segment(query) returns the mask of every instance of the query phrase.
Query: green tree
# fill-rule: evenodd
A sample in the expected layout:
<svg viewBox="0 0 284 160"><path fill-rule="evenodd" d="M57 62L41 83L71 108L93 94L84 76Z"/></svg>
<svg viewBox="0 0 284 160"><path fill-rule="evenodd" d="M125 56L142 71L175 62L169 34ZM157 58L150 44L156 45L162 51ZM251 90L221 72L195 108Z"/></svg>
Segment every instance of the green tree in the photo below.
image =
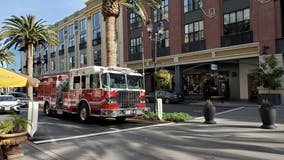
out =
<svg viewBox="0 0 284 160"><path fill-rule="evenodd" d="M4 65L4 63L9 64L15 64L14 53L8 50L1 45L3 44L0 44L0 63L2 68Z"/></svg>
<svg viewBox="0 0 284 160"><path fill-rule="evenodd" d="M22 16L19 17L14 15L10 17L12 18L5 19L4 24L0 33L0 37L4 39L5 39L4 44L7 49L9 49L14 46L14 47L20 49L18 50L27 52L27 58L28 62L27 67L27 72L29 77L33 77L33 53L36 47L41 45L42 46L47 47L47 43L52 45L59 46L57 35L53 30L49 29L49 26L44 23L46 22L41 19L40 18L37 22L35 16L31 15L27 15L26 17ZM28 95L30 98L30 100L33 100L33 89L30 85L28 88Z"/></svg>
<svg viewBox="0 0 284 160"><path fill-rule="evenodd" d="M146 6L152 9L159 10L157 11L161 10L159 8L162 3L162 0L131 0L133 1L125 0L103 0L102 9L102 13L104 17L104 19L106 23L106 48L107 66L117 66L117 56L116 49L117 51L116 32L116 18L119 16L120 12L120 4L127 7L135 13L141 18L144 23L148 21L148 16L145 7Z"/></svg>
<svg viewBox="0 0 284 160"><path fill-rule="evenodd" d="M275 90L276 88L281 87L281 83L280 79L281 77L284 73L284 71L282 67L277 67L277 61L274 55L271 55L264 57L264 62L260 64L259 68L255 70L256 77L258 78L260 85L266 88Z"/></svg>

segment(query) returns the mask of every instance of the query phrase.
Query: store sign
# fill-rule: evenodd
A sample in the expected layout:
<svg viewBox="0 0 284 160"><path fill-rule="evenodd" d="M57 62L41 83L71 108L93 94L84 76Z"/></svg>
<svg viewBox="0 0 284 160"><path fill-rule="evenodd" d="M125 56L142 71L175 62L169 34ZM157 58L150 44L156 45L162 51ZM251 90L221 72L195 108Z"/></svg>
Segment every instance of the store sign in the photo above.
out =
<svg viewBox="0 0 284 160"><path fill-rule="evenodd" d="M211 70L218 70L218 68L217 64L211 64Z"/></svg>

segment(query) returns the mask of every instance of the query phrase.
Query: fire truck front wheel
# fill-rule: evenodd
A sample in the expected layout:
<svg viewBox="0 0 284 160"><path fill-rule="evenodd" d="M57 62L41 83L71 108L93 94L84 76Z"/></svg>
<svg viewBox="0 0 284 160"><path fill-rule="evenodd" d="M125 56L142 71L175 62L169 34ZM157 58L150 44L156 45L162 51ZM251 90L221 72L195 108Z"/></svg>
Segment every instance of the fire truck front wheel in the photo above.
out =
<svg viewBox="0 0 284 160"><path fill-rule="evenodd" d="M89 119L89 111L88 107L86 103L81 103L79 107L79 120L82 122L87 122Z"/></svg>

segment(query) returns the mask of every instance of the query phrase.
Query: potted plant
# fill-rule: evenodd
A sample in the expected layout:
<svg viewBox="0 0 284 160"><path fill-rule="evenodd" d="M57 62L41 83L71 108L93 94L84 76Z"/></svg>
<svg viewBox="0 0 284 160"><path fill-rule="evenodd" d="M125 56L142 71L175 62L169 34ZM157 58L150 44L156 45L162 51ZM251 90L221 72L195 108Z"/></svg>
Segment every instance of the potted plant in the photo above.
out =
<svg viewBox="0 0 284 160"><path fill-rule="evenodd" d="M205 120L204 123L207 124L216 124L216 120L215 122L214 120L216 109L215 105L214 105L210 99L209 98L203 108L203 112Z"/></svg>
<svg viewBox="0 0 284 160"><path fill-rule="evenodd" d="M172 75L169 70L164 69L160 69L155 75L155 77L156 81L160 88L166 88L170 82L173 76Z"/></svg>
<svg viewBox="0 0 284 160"><path fill-rule="evenodd" d="M262 102L261 107L260 105L259 111L262 123L263 123L261 127L261 128L268 129L274 129L278 127L275 126L276 118L276 109L273 107L268 99L263 99Z"/></svg>
<svg viewBox="0 0 284 160"><path fill-rule="evenodd" d="M19 157L24 156L23 152L19 150L18 145L25 142L27 139L27 135L26 137L27 131L27 127L28 123L27 119L17 115L12 115L10 119L0 122L0 139L1 153L3 153L2 157L9 159Z"/></svg>
<svg viewBox="0 0 284 160"><path fill-rule="evenodd" d="M259 85L263 87L268 89L268 93L263 93L258 95L258 102L260 105L263 99L268 99L272 105L279 104L281 104L281 95L279 94L271 94L270 92L271 90L275 90L280 87L281 87L281 81L280 79L284 73L284 71L282 67L277 67L278 64L277 63L276 57L274 55L264 56L264 62L260 64L259 68L254 71L257 79L258 79L259 83Z"/></svg>

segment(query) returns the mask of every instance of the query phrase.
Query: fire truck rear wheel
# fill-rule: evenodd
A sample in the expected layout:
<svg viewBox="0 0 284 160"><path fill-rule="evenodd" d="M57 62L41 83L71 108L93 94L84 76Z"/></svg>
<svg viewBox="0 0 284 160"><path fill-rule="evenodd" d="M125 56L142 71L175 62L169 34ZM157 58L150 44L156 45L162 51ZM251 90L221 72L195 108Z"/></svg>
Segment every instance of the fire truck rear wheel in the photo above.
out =
<svg viewBox="0 0 284 160"><path fill-rule="evenodd" d="M48 116L51 116L51 112L50 107L48 103L45 103L44 106L44 114Z"/></svg>
<svg viewBox="0 0 284 160"><path fill-rule="evenodd" d="M81 105L80 103L79 112L79 120L82 122L87 122L89 118L89 111L88 107L86 103L82 103Z"/></svg>

